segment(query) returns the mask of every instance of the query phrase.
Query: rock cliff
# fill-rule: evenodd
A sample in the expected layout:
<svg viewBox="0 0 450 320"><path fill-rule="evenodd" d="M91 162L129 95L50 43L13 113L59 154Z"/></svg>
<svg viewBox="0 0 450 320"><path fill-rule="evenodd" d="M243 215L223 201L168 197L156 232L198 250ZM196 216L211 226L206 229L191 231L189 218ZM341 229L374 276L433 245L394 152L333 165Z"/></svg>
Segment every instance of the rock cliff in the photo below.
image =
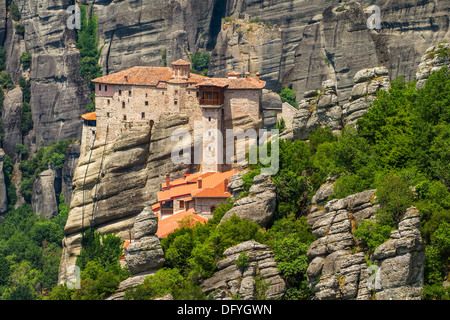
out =
<svg viewBox="0 0 450 320"><path fill-rule="evenodd" d="M63 241L63 253L59 271L60 282L66 278L66 271L69 266L73 265L81 249L80 245L82 229L91 226L103 233L115 232L124 240L131 240L135 238L135 232L134 225L136 217L142 212L147 205L151 205L157 202L157 194L167 172L176 178L182 176L192 169L189 165L176 165L171 160L171 153L176 142L171 141L171 135L174 130L181 129L190 130L188 115L181 114L170 116L155 125L151 132L149 127L136 127L124 133L111 143L106 144L98 140L91 151L79 158L74 173L73 184L74 188L70 205L70 213L65 229L65 237Z"/></svg>
<svg viewBox="0 0 450 320"><path fill-rule="evenodd" d="M402 300L421 299L421 292L423 288L423 277L425 257L425 248L421 237L419 213L414 207L409 208L399 224L398 230L392 231L391 238L376 249L372 256L359 247L358 241L354 238L353 233L361 222L366 219L371 219L379 207L376 203L375 190L370 190L355 194L342 199L326 201L329 196L332 183L327 183L320 188L308 218L308 222L312 227L312 232L318 239L309 246L307 254L310 263L307 270L308 282L317 300L326 300L347 299L366 300L374 299L381 300Z"/></svg>
<svg viewBox="0 0 450 320"><path fill-rule="evenodd" d="M213 300L231 300L239 296L242 300L252 300L266 298L270 300L282 297L286 289L286 283L281 277L277 268L277 264L273 258L273 252L266 246L254 241L248 241L227 249L224 253L225 258L217 263L218 271L210 278L205 280L202 284L203 292L212 296ZM242 268L238 267L236 263L239 257L243 252L248 258L248 264ZM255 278L260 277L262 285L258 286Z"/></svg>

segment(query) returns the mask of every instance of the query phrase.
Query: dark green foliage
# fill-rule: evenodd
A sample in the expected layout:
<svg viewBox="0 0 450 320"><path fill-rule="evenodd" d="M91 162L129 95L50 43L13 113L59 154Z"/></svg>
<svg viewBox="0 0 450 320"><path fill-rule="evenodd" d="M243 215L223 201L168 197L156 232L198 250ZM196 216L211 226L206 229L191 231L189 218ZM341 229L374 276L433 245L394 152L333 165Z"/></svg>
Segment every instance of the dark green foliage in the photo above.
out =
<svg viewBox="0 0 450 320"><path fill-rule="evenodd" d="M364 241L364 242L372 253L374 252L377 247L389 239L391 232L394 228L389 225L383 225L377 222L367 221L369 220L364 220L357 229L354 233L355 238Z"/></svg>
<svg viewBox="0 0 450 320"><path fill-rule="evenodd" d="M14 84L12 80L11 75L5 70L0 72L0 82L4 90L5 89L10 90L14 88Z"/></svg>
<svg viewBox="0 0 450 320"><path fill-rule="evenodd" d="M0 71L2 71L6 69L6 49L2 46L0 46Z"/></svg>
<svg viewBox="0 0 450 320"><path fill-rule="evenodd" d="M162 63L163 67L167 67L167 49L165 48L164 47L161 51L161 55Z"/></svg>
<svg viewBox="0 0 450 320"><path fill-rule="evenodd" d="M11 16L14 21L19 21L21 18L21 14L19 9L18 8L17 4L13 1L12 1L9 8L11 13Z"/></svg>
<svg viewBox="0 0 450 320"><path fill-rule="evenodd" d="M7 155L5 155L3 161L3 171L5 179L5 183L7 191L7 196L9 207L12 208L16 203L17 199L16 188L14 184L12 182L12 177L13 173L14 165L11 158Z"/></svg>
<svg viewBox="0 0 450 320"><path fill-rule="evenodd" d="M202 52L198 51L197 53L193 55L191 53L191 59L192 65L191 72L194 73L203 75L207 76L209 66L211 62L211 56L209 52Z"/></svg>
<svg viewBox="0 0 450 320"><path fill-rule="evenodd" d="M298 103L296 101L296 95L294 91L292 89L288 88L284 88L280 93L281 100L284 102L287 102L296 108L298 107Z"/></svg>
<svg viewBox="0 0 450 320"><path fill-rule="evenodd" d="M86 108L88 112L95 111L95 85L91 80L102 76L102 72L101 67L98 63L102 50L98 48L97 21L97 17L93 12L93 6L90 7L88 15L87 11L87 7L83 5L80 9L81 28L78 34L78 40L76 45L79 50L81 55L80 72L81 75L88 83L92 92L91 97L91 103Z"/></svg>
<svg viewBox="0 0 450 320"><path fill-rule="evenodd" d="M27 204L16 209L9 209L0 227L0 299L27 300L41 298L43 292L56 286L61 253L61 246L64 235L63 229L65 223L60 223L67 218L59 217L49 220L34 214L31 206ZM7 287L2 290L2 285L7 285Z"/></svg>
<svg viewBox="0 0 450 320"><path fill-rule="evenodd" d="M31 97L31 82L30 80L26 80L22 75L19 79L18 83L22 90L23 94L23 101L28 104L30 103Z"/></svg>
<svg viewBox="0 0 450 320"><path fill-rule="evenodd" d="M33 129L33 123L31 107L27 102L22 103L21 112L21 125L22 135L25 136Z"/></svg>
<svg viewBox="0 0 450 320"><path fill-rule="evenodd" d="M246 252L241 252L239 255L237 260L236 261L236 266L242 271L244 271L247 267L249 264L249 258Z"/></svg>
<svg viewBox="0 0 450 320"><path fill-rule="evenodd" d="M281 134L284 130L286 130L286 124L284 119L282 117L281 119L277 121L277 123L274 128L275 129L279 130Z"/></svg>
<svg viewBox="0 0 450 320"><path fill-rule="evenodd" d="M25 26L19 23L14 23L14 27L17 35L21 36L23 38L25 34Z"/></svg>
<svg viewBox="0 0 450 320"><path fill-rule="evenodd" d="M23 53L20 59L21 62L24 69L28 69L31 68L32 61L32 57L29 51L27 51Z"/></svg>
<svg viewBox="0 0 450 320"><path fill-rule="evenodd" d="M48 169L48 165L52 165L57 170L61 170L65 161L65 153L68 146L73 142L69 139L49 144L49 145L38 150L32 159L22 161L19 166L22 173L22 181L20 187L21 194L23 195L25 200L29 203L31 202L32 187L34 179L42 172Z"/></svg>
<svg viewBox="0 0 450 320"><path fill-rule="evenodd" d="M89 228L83 232L82 245L82 250L80 254L77 258L76 265L80 267L82 270L86 268L87 264L91 261L97 262L99 264L106 270L115 270L120 267L119 264L119 258L123 253L122 244L123 246L123 241L114 234L108 234L104 235L99 233L96 231Z"/></svg>
<svg viewBox="0 0 450 320"><path fill-rule="evenodd" d="M127 290L124 299L127 300L152 300L159 297L163 297L168 294L171 294L175 300L202 300L206 298L202 292L197 279L189 276L185 278L182 274L179 269L175 268L170 269L164 268L159 270L153 275L146 278L143 284Z"/></svg>

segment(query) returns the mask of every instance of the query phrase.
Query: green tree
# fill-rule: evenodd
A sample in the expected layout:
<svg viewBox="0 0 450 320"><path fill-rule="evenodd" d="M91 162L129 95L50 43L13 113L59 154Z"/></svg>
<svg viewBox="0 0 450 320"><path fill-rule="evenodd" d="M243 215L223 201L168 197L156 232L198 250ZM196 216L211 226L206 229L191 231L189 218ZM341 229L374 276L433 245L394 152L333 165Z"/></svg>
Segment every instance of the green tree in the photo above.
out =
<svg viewBox="0 0 450 320"><path fill-rule="evenodd" d="M202 52L198 51L193 56L191 53L191 57L192 67L191 72L194 73L203 75L207 76L209 66L211 62L211 56L209 52Z"/></svg>
<svg viewBox="0 0 450 320"><path fill-rule="evenodd" d="M32 60L31 52L27 51L23 53L20 59L21 62L24 69L28 69L31 68Z"/></svg>
<svg viewBox="0 0 450 320"><path fill-rule="evenodd" d="M298 104L296 101L296 96L295 92L291 89L286 87L280 93L281 100L290 104L296 108L298 108Z"/></svg>

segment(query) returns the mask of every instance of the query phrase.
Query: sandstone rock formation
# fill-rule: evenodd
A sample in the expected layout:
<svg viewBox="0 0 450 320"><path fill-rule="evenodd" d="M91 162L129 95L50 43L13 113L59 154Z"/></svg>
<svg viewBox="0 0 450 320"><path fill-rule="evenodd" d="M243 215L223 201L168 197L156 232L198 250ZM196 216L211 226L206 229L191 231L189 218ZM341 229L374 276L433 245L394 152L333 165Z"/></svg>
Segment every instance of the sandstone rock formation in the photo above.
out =
<svg viewBox="0 0 450 320"><path fill-rule="evenodd" d="M413 207L408 209L396 230L391 233L391 239L379 246L374 252L373 257L378 268L376 272L375 283L375 298L379 300L420 300L424 282L425 246L420 233L420 212Z"/></svg>
<svg viewBox="0 0 450 320"><path fill-rule="evenodd" d="M349 102L343 105L342 108L343 124L352 126L356 125L357 120L361 118L366 113L370 107L372 102L375 100L377 92L380 90L388 91L391 87L390 83L389 72L386 67L374 67L376 68L363 69L357 72L354 78L355 85L352 90Z"/></svg>
<svg viewBox="0 0 450 320"><path fill-rule="evenodd" d="M292 124L295 139L307 140L311 132L320 127L328 126L334 133L338 133L342 128L342 109L338 102L336 87L336 84L331 80L327 80L322 83L322 91L315 90L309 91L304 94L304 99L300 101L298 109L293 118Z"/></svg>
<svg viewBox="0 0 450 320"><path fill-rule="evenodd" d="M276 199L275 186L271 180L270 176L265 174L260 174L254 178L254 182L249 191L249 195L236 201L232 209L229 210L222 218L221 223L235 214L239 217L252 221L264 228L270 221L275 213L276 205Z"/></svg>
<svg viewBox="0 0 450 320"><path fill-rule="evenodd" d="M446 42L442 42L436 46L432 46L426 50L426 54L422 56L416 75L417 82L416 87L421 89L425 84L427 78L433 73L439 71L442 67L450 65L450 43Z"/></svg>
<svg viewBox="0 0 450 320"><path fill-rule="evenodd" d="M8 205L7 195L6 188L5 179L3 169L3 161L5 154L3 150L4 149L0 149L0 214L6 212Z"/></svg>
<svg viewBox="0 0 450 320"><path fill-rule="evenodd" d="M309 1L302 0L250 1L233 0L227 2L227 15L242 18L247 14L252 18L258 17L264 22L275 24L282 29L282 55L279 61L279 79L283 87L291 85L300 100L305 91L318 89L322 82L328 79L333 79L337 85L339 101L346 101L350 98L354 75L360 70L369 66L386 65L393 79L404 74L406 81L414 81L417 66L420 62L421 57L427 48L449 37L449 20L450 4L446 1L401 1L391 0L374 2L369 0L344 2L337 0L329 1L325 0ZM368 30L366 21L373 13L364 9L375 4L381 8L381 30ZM265 59L271 60L272 56Z"/></svg>
<svg viewBox="0 0 450 320"><path fill-rule="evenodd" d="M267 88L273 90L278 89L279 70L279 65L282 55L282 30L277 26L260 22L252 22L247 14L244 19L239 19L232 17L222 21L222 27L217 39L216 46L211 55L212 62L208 73L216 77L225 77L230 71L236 71L242 74L249 72L253 75L260 73L264 81L267 81Z"/></svg>
<svg viewBox="0 0 450 320"><path fill-rule="evenodd" d="M55 182L57 173L54 169L49 169L42 172L39 177L34 181L32 193L32 197L31 201L33 208L33 212L36 214L41 214L48 219L50 219L58 215L58 202L56 198Z"/></svg>
<svg viewBox="0 0 450 320"><path fill-rule="evenodd" d="M7 93L4 99L3 104L3 108L1 113L2 117L2 122L5 135L4 134L3 145L4 152L14 160L18 158L16 151L16 145L22 144L21 116L21 109L23 101L22 95L22 91L19 86Z"/></svg>
<svg viewBox="0 0 450 320"><path fill-rule="evenodd" d="M63 241L63 252L60 266L59 277L60 282L65 280L67 270L75 261L81 249L81 230L91 225L102 233L116 232L124 240L134 240L134 223L136 218L144 209L147 205L155 203L157 195L166 173L171 173L174 178L180 177L190 170L197 171L189 165L176 165L171 160L171 152L176 142L170 140L173 130L180 129L190 130L188 122L188 116L181 114L168 117L155 125L150 133L150 127L135 127L119 136L114 142L105 145L102 141L97 141L92 150L79 158L74 174L73 183L74 188L71 201L69 217L65 229L65 237Z"/></svg>
<svg viewBox="0 0 450 320"><path fill-rule="evenodd" d="M283 296L286 289L286 284L279 274L276 263L273 258L273 253L267 246L254 241L248 241L229 248L224 253L225 258L217 263L218 270L213 276L202 283L203 292L209 295L216 300L230 300L234 297L239 297L243 300L255 300L258 294L269 299L275 299ZM245 253L249 260L248 265L242 270L235 264L241 253ZM262 282L268 285L266 292L261 292L263 288L258 288L256 284L255 277L260 277Z"/></svg>
<svg viewBox="0 0 450 320"><path fill-rule="evenodd" d="M158 218L152 211L151 207L146 207L141 214L138 215L134 224L134 241L130 244L126 250L125 257L128 267L132 275L136 275L142 273L160 269L163 265L165 261L164 256L160 242L156 234L158 227Z"/></svg>
<svg viewBox="0 0 450 320"><path fill-rule="evenodd" d="M321 300L349 299L366 300L374 299L383 300L388 299L401 300L418 299L423 288L424 252L424 246L421 238L419 214L415 208L410 208L404 216L397 230L393 231L389 240L377 248L370 258L364 251L358 252L356 239L352 235L363 219L372 219L373 215L380 207L376 203L375 190L368 190L363 192L349 196L343 199L337 199L326 202L325 207L313 205L308 218L308 224L312 226L312 232L318 239L310 245L307 254L310 263L307 270L308 281L311 289L315 295L314 299ZM326 194L329 189L329 184L323 186L322 195ZM323 200L324 196L318 195L318 199ZM369 257L374 265L368 263Z"/></svg>
<svg viewBox="0 0 450 320"><path fill-rule="evenodd" d="M65 203L69 206L71 201L72 193L72 182L74 174L78 159L80 156L80 141L72 143L67 149L65 156L65 162L61 172L62 178L62 182L61 191L64 197Z"/></svg>

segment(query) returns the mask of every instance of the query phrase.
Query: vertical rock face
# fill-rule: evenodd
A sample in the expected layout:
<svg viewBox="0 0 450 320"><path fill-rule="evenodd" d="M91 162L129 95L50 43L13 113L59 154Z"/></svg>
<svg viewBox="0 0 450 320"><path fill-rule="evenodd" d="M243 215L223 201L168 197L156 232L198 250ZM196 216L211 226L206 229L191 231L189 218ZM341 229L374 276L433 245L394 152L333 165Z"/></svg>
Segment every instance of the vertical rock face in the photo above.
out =
<svg viewBox="0 0 450 320"><path fill-rule="evenodd" d="M258 72L262 75L262 79L267 82L266 88L274 90L278 88L279 72L279 65L282 54L282 33L279 27L271 25L266 25L262 22L251 23L248 16L244 19L238 19L232 18L231 21L223 21L221 31L218 36L216 46L212 53L212 62L208 73L216 77L226 77L229 72L236 71L242 74L249 72L254 75Z"/></svg>
<svg viewBox="0 0 450 320"><path fill-rule="evenodd" d="M310 263L307 270L308 282L315 295L314 299L321 300L350 299L365 300L374 299L383 300L388 299L401 300L420 299L423 286L424 254L424 245L421 238L419 212L414 208L409 208L399 225L399 229L392 232L391 239L384 243L376 249L371 258L374 265L370 267L367 263L367 257L365 252L355 252L357 242L353 236L354 232L363 219L371 219L374 213L379 209L379 205L374 205L376 190L368 190L342 199L329 201L323 206L313 205L308 218L308 224L312 226L312 232L318 239L312 243L307 253ZM321 203L329 192L329 184L325 184L316 199Z"/></svg>
<svg viewBox="0 0 450 320"><path fill-rule="evenodd" d="M66 205L70 205L72 194L72 181L78 158L80 157L80 142L75 142L68 147L66 151L65 161L64 165L62 169L62 184L61 189Z"/></svg>
<svg viewBox="0 0 450 320"><path fill-rule="evenodd" d="M3 171L3 161L5 154L3 150L4 149L0 149L0 214L6 212L8 205L6 188L5 179Z"/></svg>
<svg viewBox="0 0 450 320"><path fill-rule="evenodd" d="M224 253L225 258L217 263L218 270L213 276L202 283L203 293L210 294L214 300L231 300L234 296L238 296L243 300L253 300L257 298L257 294L264 296L268 299L274 299L282 297L286 289L286 284L279 274L277 264L273 258L273 252L266 246L254 241L248 241L229 248ZM242 252L247 255L249 263L242 270L235 264ZM255 280L256 276L260 276L263 283L268 284L266 292L257 292L262 288L257 288Z"/></svg>
<svg viewBox="0 0 450 320"><path fill-rule="evenodd" d="M37 214L43 214L48 220L58 215L58 203L56 197L55 183L56 181L56 174L55 170L49 169L42 172L39 178L34 181L33 187L32 198L31 200L33 208L33 212Z"/></svg>
<svg viewBox="0 0 450 320"><path fill-rule="evenodd" d="M339 94L339 101L344 101L350 98L353 76L363 68L369 66L385 65L393 79L404 74L407 81L414 81L417 66L424 51L432 45L448 37L450 4L446 1L433 0L429 1L409 0L400 2L395 0L379 1L353 1L344 3L338 0L330 1L321 0L313 1L302 0L252 1L233 0L228 2L227 16L234 14L242 18L246 13L251 17L259 17L264 21L268 21L282 27L282 54L279 66L280 82L285 86L291 85L298 97L304 92L317 89L324 80L331 79L336 81ZM381 10L381 31L369 30L366 23L371 14L363 10L372 5L378 5Z"/></svg>
<svg viewBox="0 0 450 320"><path fill-rule="evenodd" d="M38 144L71 138L77 138L81 136L81 126L80 117L89 101L90 92L86 82L80 75L80 54L75 47L76 37L76 31L67 28L67 20L70 15L66 10L73 2L65 0L50 1L46 0L35 1L25 0L15 0L22 15L21 23L25 28L25 49L30 52L32 57L31 80L31 103L36 139Z"/></svg>
<svg viewBox="0 0 450 320"><path fill-rule="evenodd" d="M120 136L114 141L105 145L103 141L98 141L92 150L79 158L74 172L73 183L73 189L68 220L65 229L65 237L63 241L63 252L60 266L59 277L60 283L66 279L66 273L69 267L73 265L81 249L81 230L91 225L102 233L116 232L124 240L131 240L135 238L135 218L148 206L157 202L157 194L167 172L176 178L183 176L190 169L190 165L176 165L171 160L171 152L176 143L170 139L174 130L181 129L190 130L188 116L181 114L176 114L168 117L155 125L150 132L150 127L135 127Z"/></svg>
<svg viewBox="0 0 450 320"><path fill-rule="evenodd" d="M7 93L4 99L2 113L2 122L5 134L3 141L3 148L6 154L8 154L13 160L17 159L16 149L16 145L21 144L22 142L21 115L21 110L23 99L22 95L22 91L19 86Z"/></svg>

